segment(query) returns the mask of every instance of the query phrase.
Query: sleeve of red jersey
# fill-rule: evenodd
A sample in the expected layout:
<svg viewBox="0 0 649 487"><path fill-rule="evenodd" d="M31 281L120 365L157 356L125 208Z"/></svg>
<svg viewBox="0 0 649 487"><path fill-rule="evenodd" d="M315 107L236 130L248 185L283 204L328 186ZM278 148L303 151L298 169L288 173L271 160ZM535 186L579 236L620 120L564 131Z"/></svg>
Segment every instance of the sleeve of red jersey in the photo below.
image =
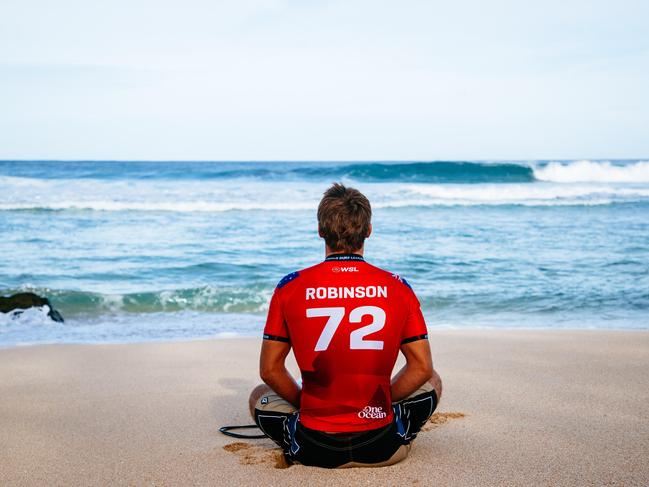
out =
<svg viewBox="0 0 649 487"><path fill-rule="evenodd" d="M417 340L428 339L427 328L419 302L415 294L408 284L407 296L408 302L408 314L406 322L403 328L401 339L401 344L417 341Z"/></svg>
<svg viewBox="0 0 649 487"><path fill-rule="evenodd" d="M264 331L263 338L267 340L272 340L289 343L290 341L287 327L282 308L281 302L280 289L276 289L272 296Z"/></svg>

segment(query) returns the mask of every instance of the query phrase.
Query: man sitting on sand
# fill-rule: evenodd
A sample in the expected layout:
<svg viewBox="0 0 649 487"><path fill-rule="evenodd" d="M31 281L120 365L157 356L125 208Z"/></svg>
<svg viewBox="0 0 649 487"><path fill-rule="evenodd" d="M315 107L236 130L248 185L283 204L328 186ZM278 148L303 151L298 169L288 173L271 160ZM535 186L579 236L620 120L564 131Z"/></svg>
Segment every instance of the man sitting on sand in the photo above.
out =
<svg viewBox="0 0 649 487"><path fill-rule="evenodd" d="M364 241L371 233L371 208L368 199L356 189L335 184L325 192L318 208L318 232L325 241L326 259L319 264L287 275L278 283L271 301L264 333L260 359L260 376L265 383L254 389L250 397L250 409L257 425L282 448L288 460L304 464L331 468L361 466L384 466L399 462L407 456L412 442L437 405L442 393L441 379L433 368L426 326L417 298L405 279L367 263L363 257ZM292 346L301 373L302 388L285 368L285 360ZM391 374L400 349L407 364L391 379Z"/></svg>

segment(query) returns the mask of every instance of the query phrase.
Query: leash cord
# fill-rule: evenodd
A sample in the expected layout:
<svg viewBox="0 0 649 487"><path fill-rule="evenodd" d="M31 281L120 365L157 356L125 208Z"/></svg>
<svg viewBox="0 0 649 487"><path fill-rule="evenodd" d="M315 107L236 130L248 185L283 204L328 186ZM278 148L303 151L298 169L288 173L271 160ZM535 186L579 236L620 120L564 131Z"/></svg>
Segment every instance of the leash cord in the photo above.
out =
<svg viewBox="0 0 649 487"><path fill-rule="evenodd" d="M236 438L245 439L260 439L268 437L266 434L250 435L246 435L232 432L231 430L246 429L258 428L257 424L251 424L249 425L224 426L218 429L224 435Z"/></svg>

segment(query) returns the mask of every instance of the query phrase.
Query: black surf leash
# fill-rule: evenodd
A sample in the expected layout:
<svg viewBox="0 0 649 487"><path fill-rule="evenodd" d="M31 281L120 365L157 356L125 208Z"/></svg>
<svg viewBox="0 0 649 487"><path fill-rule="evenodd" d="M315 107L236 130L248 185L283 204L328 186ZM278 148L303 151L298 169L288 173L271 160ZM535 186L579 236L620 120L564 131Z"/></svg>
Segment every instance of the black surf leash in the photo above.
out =
<svg viewBox="0 0 649 487"><path fill-rule="evenodd" d="M247 435L232 432L231 430L250 429L259 427L255 424L251 424L249 425L225 426L218 429L221 433L227 436L243 439L258 439L267 438L267 434Z"/></svg>

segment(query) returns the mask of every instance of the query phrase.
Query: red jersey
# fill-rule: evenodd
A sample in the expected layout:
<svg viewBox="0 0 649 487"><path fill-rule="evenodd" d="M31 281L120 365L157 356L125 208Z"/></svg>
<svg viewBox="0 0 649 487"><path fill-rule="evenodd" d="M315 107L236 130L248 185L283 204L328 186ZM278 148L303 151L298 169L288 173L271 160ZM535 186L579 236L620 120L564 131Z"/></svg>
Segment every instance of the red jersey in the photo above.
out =
<svg viewBox="0 0 649 487"><path fill-rule="evenodd" d="M401 344L427 338L427 330L418 300L407 282L398 276L371 265L357 254L334 254L315 266L287 275L279 282L272 297L263 339L285 341L292 346L302 377L300 420L305 427L325 432L351 432L375 429L389 424L392 420L390 385L391 375Z"/></svg>

